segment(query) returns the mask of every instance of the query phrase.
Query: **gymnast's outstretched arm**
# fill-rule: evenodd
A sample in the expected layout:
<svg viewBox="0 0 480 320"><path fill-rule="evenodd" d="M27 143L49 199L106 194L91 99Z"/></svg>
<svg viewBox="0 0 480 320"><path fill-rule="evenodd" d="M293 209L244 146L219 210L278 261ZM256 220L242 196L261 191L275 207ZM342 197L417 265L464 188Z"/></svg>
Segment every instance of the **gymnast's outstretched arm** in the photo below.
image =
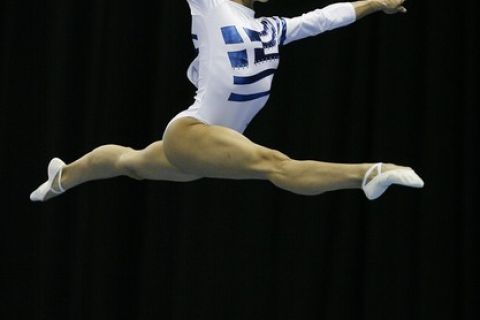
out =
<svg viewBox="0 0 480 320"><path fill-rule="evenodd" d="M317 9L294 18L284 18L285 23L284 38L283 44L287 44L305 38L315 36L324 32L343 27L348 25L373 13L381 11L388 14L403 13L408 12L403 5L406 0L365 0L367 1L345 2L340 2L325 7L321 9Z"/></svg>

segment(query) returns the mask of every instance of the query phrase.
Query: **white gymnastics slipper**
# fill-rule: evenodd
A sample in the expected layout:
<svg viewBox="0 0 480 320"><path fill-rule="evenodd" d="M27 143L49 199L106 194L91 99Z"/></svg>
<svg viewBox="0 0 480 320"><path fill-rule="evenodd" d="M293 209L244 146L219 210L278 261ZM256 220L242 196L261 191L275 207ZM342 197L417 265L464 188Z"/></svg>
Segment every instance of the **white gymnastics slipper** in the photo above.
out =
<svg viewBox="0 0 480 320"><path fill-rule="evenodd" d="M54 193L52 194L58 195L64 193L65 191L60 184L62 171L63 167L66 165L63 161L58 158L53 158L50 162L48 166L48 180L31 193L30 197L31 201L45 201L49 193ZM53 189L53 183L58 174L58 190Z"/></svg>
<svg viewBox="0 0 480 320"><path fill-rule="evenodd" d="M363 180L362 188L369 200L374 200L378 198L387 190L390 185L395 184L415 188L423 188L424 182L414 171L413 169L405 167L384 172L382 172L382 163L377 163L370 168L366 173ZM375 169L377 171L377 175L368 182L368 179Z"/></svg>

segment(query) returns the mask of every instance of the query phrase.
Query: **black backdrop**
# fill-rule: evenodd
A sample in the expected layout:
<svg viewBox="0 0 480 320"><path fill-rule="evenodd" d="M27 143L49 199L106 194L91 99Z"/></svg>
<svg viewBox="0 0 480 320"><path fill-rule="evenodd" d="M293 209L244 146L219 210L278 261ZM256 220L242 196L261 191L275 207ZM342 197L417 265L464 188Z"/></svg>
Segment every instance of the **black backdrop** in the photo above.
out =
<svg viewBox="0 0 480 320"><path fill-rule="evenodd" d="M45 177L48 160L57 155L69 162L100 144L115 143L140 148L160 138L168 119L192 103L193 88L184 75L193 56L188 8L185 0L158 1L0 0L0 108L2 204L0 230L0 319L477 319L479 315L479 253L478 156L473 155L478 146L478 2L473 0L458 3L443 1L410 1L408 15L394 17L377 14L349 27L285 47L269 104L247 129L246 136L261 144L281 150L295 158L342 162L389 161L413 166L427 183L422 191L394 188L378 201L368 202L360 191L343 191L315 197L301 197L276 189L266 182L207 180L186 184L131 181L125 178L86 184L47 204L31 204L27 196ZM329 3L315 0L275 1L258 7L258 14L292 16Z"/></svg>

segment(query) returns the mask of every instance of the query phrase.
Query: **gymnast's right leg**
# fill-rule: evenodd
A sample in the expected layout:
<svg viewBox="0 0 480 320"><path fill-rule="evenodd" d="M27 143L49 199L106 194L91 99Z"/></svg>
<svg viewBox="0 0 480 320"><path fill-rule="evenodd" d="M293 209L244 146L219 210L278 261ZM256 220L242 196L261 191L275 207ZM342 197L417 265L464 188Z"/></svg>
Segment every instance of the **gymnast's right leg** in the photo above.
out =
<svg viewBox="0 0 480 320"><path fill-rule="evenodd" d="M174 121L164 135L165 153L170 162L176 167L188 173L208 178L268 180L276 186L285 190L302 195L317 195L330 191L345 189L363 189L369 199L373 200L382 195L390 185L395 184L418 188L423 187L423 181L411 168L389 164L348 164L330 163L318 161L300 161L292 159L280 152L256 144L237 132L224 127L206 125L192 118L185 118Z"/></svg>
<svg viewBox="0 0 480 320"><path fill-rule="evenodd" d="M56 158L51 161L48 169L49 179L32 193L30 197L32 201L45 201L85 182L111 178L121 176L126 176L138 180L148 179L149 180L160 180L182 182L192 181L198 179L198 177L186 174L172 166L165 156L163 149L163 141L158 141L141 150L135 150L131 148L115 145L106 145L99 147L68 165L64 164L61 160Z"/></svg>

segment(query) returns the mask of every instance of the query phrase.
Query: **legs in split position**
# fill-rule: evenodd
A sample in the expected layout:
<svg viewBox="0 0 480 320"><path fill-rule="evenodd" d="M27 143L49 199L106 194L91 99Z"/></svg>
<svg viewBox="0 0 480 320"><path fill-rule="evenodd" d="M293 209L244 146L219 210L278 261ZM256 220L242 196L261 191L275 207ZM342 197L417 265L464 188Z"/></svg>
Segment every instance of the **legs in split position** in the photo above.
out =
<svg viewBox="0 0 480 320"><path fill-rule="evenodd" d="M124 176L140 180L144 179L186 182L201 178L244 179L268 180L278 187L302 195L317 195L325 192L343 189L363 189L369 199L377 198L392 184L398 184L416 188L423 187L423 182L412 169L391 164L342 164L313 161L299 161L291 159L280 152L255 144L242 135L228 128L206 125L192 118L181 118L174 122L166 132L164 141L155 142L143 150L134 150L123 146L108 145L97 148L69 165L65 165L59 160L52 161L49 167L49 180L31 194L32 201L44 201L78 185L89 181Z"/></svg>

